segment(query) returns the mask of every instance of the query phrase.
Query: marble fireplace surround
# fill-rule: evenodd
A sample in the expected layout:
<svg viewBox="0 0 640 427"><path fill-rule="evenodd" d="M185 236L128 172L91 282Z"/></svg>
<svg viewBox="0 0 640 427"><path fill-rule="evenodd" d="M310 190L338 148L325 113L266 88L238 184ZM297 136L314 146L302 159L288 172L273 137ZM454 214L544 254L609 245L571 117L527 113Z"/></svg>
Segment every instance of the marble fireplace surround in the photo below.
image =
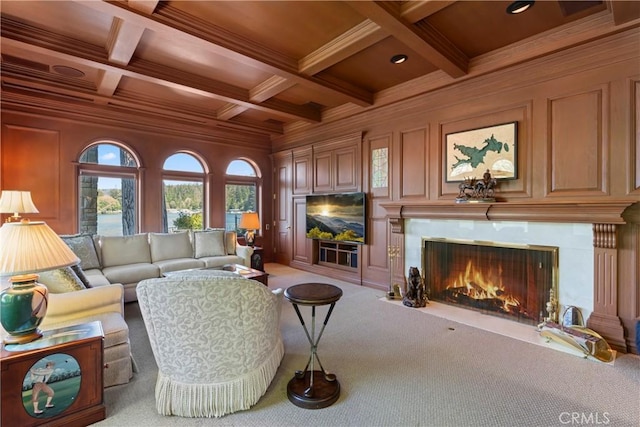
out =
<svg viewBox="0 0 640 427"><path fill-rule="evenodd" d="M589 327L602 335L614 349L627 351L622 323L617 315L617 227L628 222L638 222L638 204L635 200L617 199L604 202L585 201L503 202L458 204L451 202L397 202L380 204L386 210L391 229L390 245L397 245L402 248L397 264L404 272L411 266L422 266L422 238L446 238L554 246L559 247L559 264L558 299L561 306L574 305L580 308Z"/></svg>

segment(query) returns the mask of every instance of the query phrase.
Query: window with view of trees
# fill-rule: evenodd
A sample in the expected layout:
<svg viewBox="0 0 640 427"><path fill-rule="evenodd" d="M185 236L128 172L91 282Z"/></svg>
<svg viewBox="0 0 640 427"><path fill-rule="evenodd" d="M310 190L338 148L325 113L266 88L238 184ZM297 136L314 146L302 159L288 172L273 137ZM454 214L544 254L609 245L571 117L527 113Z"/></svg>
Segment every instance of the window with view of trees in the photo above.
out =
<svg viewBox="0 0 640 427"><path fill-rule="evenodd" d="M85 233L107 235L130 235L135 233L137 229L137 189L139 161L129 149L119 143L109 142L102 142L91 145L82 152L79 158L79 231Z"/></svg>
<svg viewBox="0 0 640 427"><path fill-rule="evenodd" d="M226 172L226 184L225 188L226 202L226 215L225 226L227 230L235 231L241 234L238 225L242 213L248 211L253 211L258 212L258 192L259 178L255 167L245 160L234 160L228 166Z"/></svg>
<svg viewBox="0 0 640 427"><path fill-rule="evenodd" d="M190 153L178 153L168 157L163 166L163 188L164 208L162 213L163 217L164 231L191 230L200 230L204 228L204 201L205 171L202 162Z"/></svg>

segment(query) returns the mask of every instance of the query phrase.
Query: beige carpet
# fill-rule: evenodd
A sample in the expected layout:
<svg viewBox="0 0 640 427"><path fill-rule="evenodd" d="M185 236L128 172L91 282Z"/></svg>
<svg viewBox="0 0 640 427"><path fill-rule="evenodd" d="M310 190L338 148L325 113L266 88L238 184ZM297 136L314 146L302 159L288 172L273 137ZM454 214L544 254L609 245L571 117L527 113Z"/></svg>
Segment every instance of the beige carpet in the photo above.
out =
<svg viewBox="0 0 640 427"><path fill-rule="evenodd" d="M313 281L337 284L345 293L337 304L317 350L325 367L338 376L342 389L340 399L330 407L318 410L305 410L292 405L286 397L286 387L295 370L304 368L309 352L309 345L293 309L289 303L284 304L281 324L286 354L270 388L254 408L217 419L190 419L160 416L155 412L154 389L157 371L136 302L126 305L126 314L131 330L133 352L139 368L130 384L105 389L108 418L98 425L105 426L549 426L583 425L640 426L640 356L619 354L614 366L597 363L537 345L380 300L384 292L326 278L275 264L267 264L270 288L285 287L298 283ZM325 315L319 308L318 317Z"/></svg>

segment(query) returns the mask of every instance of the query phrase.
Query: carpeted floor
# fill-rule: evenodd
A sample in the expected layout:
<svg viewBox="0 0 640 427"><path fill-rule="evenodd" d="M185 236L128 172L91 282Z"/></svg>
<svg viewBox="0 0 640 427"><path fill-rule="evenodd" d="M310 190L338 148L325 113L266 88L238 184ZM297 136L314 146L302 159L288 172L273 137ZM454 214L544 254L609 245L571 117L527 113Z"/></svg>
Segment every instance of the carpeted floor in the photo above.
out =
<svg viewBox="0 0 640 427"><path fill-rule="evenodd" d="M337 284L345 293L338 302L318 347L318 353L325 368L336 374L341 386L341 396L333 406L317 410L305 410L292 405L286 397L286 387L295 370L304 368L309 354L309 343L290 303L284 302L281 324L286 353L272 384L260 401L249 410L214 419L194 419L160 416L155 411L154 392L157 370L136 302L127 304L125 309L134 354L139 370L129 384L105 389L107 417L99 426L489 426L552 426L583 425L640 426L640 356L618 354L614 364L603 364L477 328L382 300L384 292L334 280L275 264L267 264L270 289L313 281ZM325 317L320 307L317 314L319 320Z"/></svg>

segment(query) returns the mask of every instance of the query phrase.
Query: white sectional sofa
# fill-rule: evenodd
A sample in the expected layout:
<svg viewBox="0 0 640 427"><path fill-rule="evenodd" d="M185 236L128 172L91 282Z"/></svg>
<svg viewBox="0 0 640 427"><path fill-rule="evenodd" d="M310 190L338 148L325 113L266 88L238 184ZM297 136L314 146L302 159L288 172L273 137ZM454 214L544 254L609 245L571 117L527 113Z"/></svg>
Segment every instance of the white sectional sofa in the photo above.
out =
<svg viewBox="0 0 640 427"><path fill-rule="evenodd" d="M222 267L226 264L238 264L250 266L253 247L238 245L235 232L215 229L194 232L160 233L145 233L128 236L95 236L85 235L61 236L81 260L81 270L75 270L90 287L96 287L119 283L123 285L125 302L137 300L136 289L138 282L146 279L162 277L165 272L198 268Z"/></svg>

